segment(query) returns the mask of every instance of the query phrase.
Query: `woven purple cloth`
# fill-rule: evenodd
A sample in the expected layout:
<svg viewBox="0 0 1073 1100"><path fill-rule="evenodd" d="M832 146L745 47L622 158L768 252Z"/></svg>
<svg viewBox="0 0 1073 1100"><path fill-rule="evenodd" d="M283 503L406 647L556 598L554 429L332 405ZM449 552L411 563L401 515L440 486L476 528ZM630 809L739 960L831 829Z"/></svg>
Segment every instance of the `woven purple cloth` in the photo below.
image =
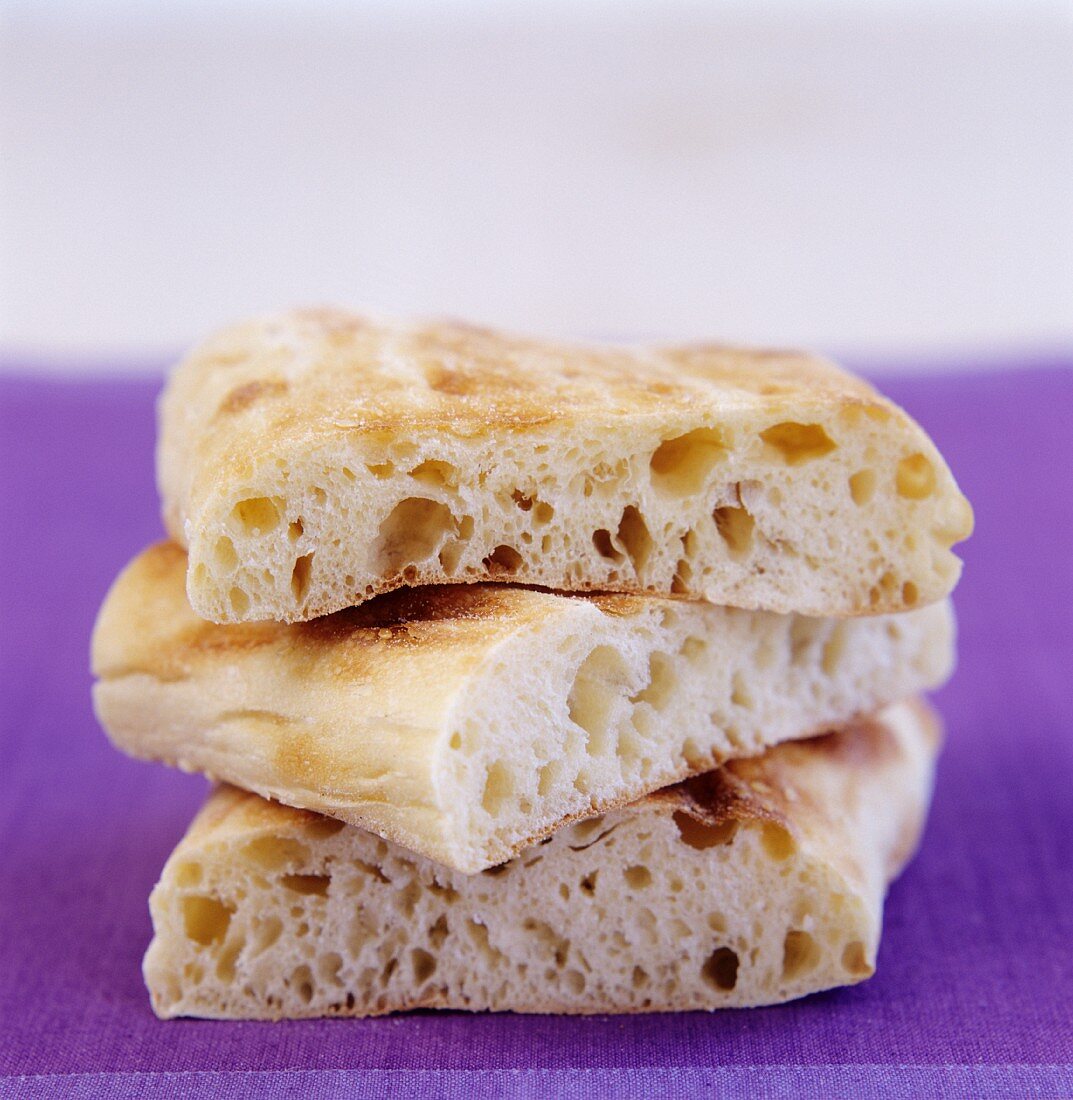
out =
<svg viewBox="0 0 1073 1100"><path fill-rule="evenodd" d="M0 380L2 738L0 742L0 1096L317 1095L505 1096L714 1094L771 1096L1072 1095L1073 1057L1073 372L1039 364L1027 370L895 380L884 387L931 431L977 510L977 533L963 550L967 568L956 598L961 622L961 669L937 700L950 729L922 853L891 891L876 978L860 986L765 1010L583 1019L420 1013L379 1020L258 1023L159 1022L151 1014L139 967L151 931L145 899L205 792L203 780L124 758L111 749L90 712L87 648L94 614L113 575L136 551L161 535L152 472L154 384Z"/></svg>

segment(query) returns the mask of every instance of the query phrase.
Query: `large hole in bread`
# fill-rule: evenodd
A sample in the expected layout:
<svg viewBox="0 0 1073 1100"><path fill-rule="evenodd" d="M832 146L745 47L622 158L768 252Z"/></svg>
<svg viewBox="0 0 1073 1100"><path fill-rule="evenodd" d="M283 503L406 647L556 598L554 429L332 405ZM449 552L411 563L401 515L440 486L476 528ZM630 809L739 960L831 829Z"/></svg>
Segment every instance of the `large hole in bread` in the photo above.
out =
<svg viewBox="0 0 1073 1100"><path fill-rule="evenodd" d="M783 422L773 426L760 433L760 438L770 447L777 451L787 465L796 465L822 457L835 449L836 445L821 425L815 424L802 424L794 422Z"/></svg>
<svg viewBox="0 0 1073 1100"><path fill-rule="evenodd" d="M310 838L318 840L334 835L345 828L345 822L336 818L324 817L318 817L308 822L304 827L303 833Z"/></svg>
<svg viewBox="0 0 1073 1100"><path fill-rule="evenodd" d="M280 877L280 885L286 889L304 895L327 896L331 880L328 875L304 874L287 874Z"/></svg>
<svg viewBox="0 0 1073 1100"><path fill-rule="evenodd" d="M640 766L645 750L645 742L640 732L639 726L645 726L645 721L637 722L637 711L630 715L630 722L618 724L618 731L617 754L622 767L626 771Z"/></svg>
<svg viewBox="0 0 1073 1100"><path fill-rule="evenodd" d="M550 522L554 515L554 510L553 506L545 502L537 500L534 505L533 512L534 523L539 526L543 526Z"/></svg>
<svg viewBox="0 0 1073 1100"><path fill-rule="evenodd" d="M307 965L303 964L294 969L288 983L295 991L302 1002L307 1005L311 1003L315 990L315 984L311 970Z"/></svg>
<svg viewBox="0 0 1073 1100"><path fill-rule="evenodd" d="M292 570L291 587L293 598L298 605L303 603L308 591L314 554L311 552L296 559Z"/></svg>
<svg viewBox="0 0 1073 1100"><path fill-rule="evenodd" d="M677 677L673 659L666 654L655 650L649 657L649 683L643 690L631 697L631 702L646 702L659 711L670 702L677 685Z"/></svg>
<svg viewBox="0 0 1073 1100"><path fill-rule="evenodd" d="M752 710L755 701L749 688L748 679L740 669L732 675L732 685L731 702L735 705L747 710Z"/></svg>
<svg viewBox="0 0 1073 1100"><path fill-rule="evenodd" d="M572 994L579 996L583 993L586 985L586 981L584 976L579 970L573 969L567 970L564 976L567 987Z"/></svg>
<svg viewBox="0 0 1073 1100"><path fill-rule="evenodd" d="M896 473L896 490L903 498L916 500L927 499L935 490L937 480L935 470L931 462L920 452L900 460Z"/></svg>
<svg viewBox="0 0 1073 1100"><path fill-rule="evenodd" d="M411 962L414 980L418 984L425 982L433 975L437 966L437 959L425 949L415 948L411 952Z"/></svg>
<svg viewBox="0 0 1073 1100"><path fill-rule="evenodd" d="M633 865L626 868L623 873L627 885L632 889L646 889L652 882L652 877L651 873L647 867L642 865Z"/></svg>
<svg viewBox="0 0 1073 1100"><path fill-rule="evenodd" d="M340 973L343 963L342 956L336 952L329 952L317 958L316 967L318 974L322 981L336 985L341 985Z"/></svg>
<svg viewBox="0 0 1073 1100"><path fill-rule="evenodd" d="M215 898L199 895L192 895L182 898L181 905L185 932L187 937L195 942L205 946L216 943L222 943L226 935L234 909Z"/></svg>
<svg viewBox="0 0 1073 1100"><path fill-rule="evenodd" d="M650 460L653 484L660 490L678 496L686 496L698 492L703 486L713 467L726 453L725 443L717 430L706 428L699 428L681 436L663 441L653 454Z"/></svg>
<svg viewBox="0 0 1073 1100"><path fill-rule="evenodd" d="M549 762L542 766L539 772L538 793L541 797L547 797L564 782L566 766L564 761L556 759Z"/></svg>
<svg viewBox="0 0 1073 1100"><path fill-rule="evenodd" d="M382 968L379 976L379 980L382 987L386 988L390 982L398 967L398 960L395 958L389 958Z"/></svg>
<svg viewBox="0 0 1073 1100"><path fill-rule="evenodd" d="M703 965L701 975L705 982L714 988L722 992L732 991L736 985L739 963L738 954L728 947L719 947L708 958Z"/></svg>
<svg viewBox="0 0 1073 1100"><path fill-rule="evenodd" d="M765 850L773 859L781 861L790 858L796 850L796 842L788 830L784 827L774 822L769 821L762 824L761 841Z"/></svg>
<svg viewBox="0 0 1073 1100"><path fill-rule="evenodd" d="M673 820L679 832L682 842L693 849L702 850L731 843L738 828L738 822L732 819L711 823L700 819L684 811L678 811L673 814Z"/></svg>
<svg viewBox="0 0 1073 1100"><path fill-rule="evenodd" d="M308 861L312 855L306 846L295 840L283 837L263 837L250 842L243 847L242 854L248 861L265 870L278 870L284 867L299 865Z"/></svg>
<svg viewBox="0 0 1073 1100"><path fill-rule="evenodd" d="M457 524L457 538L449 539L442 547L439 554L439 563L449 577L456 572L463 553L473 534L474 526L473 518L465 514Z"/></svg>
<svg viewBox="0 0 1073 1100"><path fill-rule="evenodd" d="M531 938L543 948L552 958L556 967L561 968L566 964L570 954L571 941L559 935L548 923L538 920L533 917L526 917L522 924L523 931L531 934Z"/></svg>
<svg viewBox="0 0 1073 1100"><path fill-rule="evenodd" d="M671 593L679 595L688 594L690 590L690 585L693 575L692 565L685 559L680 559L677 564L671 584Z"/></svg>
<svg viewBox="0 0 1073 1100"><path fill-rule="evenodd" d="M486 966L493 970L501 965L504 961L503 953L491 943L488 930L486 926L472 919L467 919L464 928L474 946L481 955Z"/></svg>
<svg viewBox="0 0 1073 1100"><path fill-rule="evenodd" d="M789 930L785 936L782 972L784 979L793 979L814 969L821 959L820 947L809 933L801 930Z"/></svg>
<svg viewBox="0 0 1073 1100"><path fill-rule="evenodd" d="M610 533L605 529L599 529L593 533L592 542L600 556L619 564L625 556L613 545Z"/></svg>
<svg viewBox="0 0 1073 1100"><path fill-rule="evenodd" d="M653 541L643 517L638 509L633 505L627 505L623 511L617 531L617 541L624 548L638 575L643 570L650 556L653 545Z"/></svg>
<svg viewBox="0 0 1073 1100"><path fill-rule="evenodd" d="M570 719L588 734L587 748L590 755L599 756L609 748L608 732L611 712L615 699L621 695L628 676L627 666L621 655L615 648L606 645L595 648L582 663L576 675L568 700Z"/></svg>
<svg viewBox="0 0 1073 1100"><path fill-rule="evenodd" d="M241 936L231 938L224 946L217 959L216 968L216 975L221 981L226 983L232 981L235 975L235 964L245 944Z"/></svg>
<svg viewBox="0 0 1073 1100"><path fill-rule="evenodd" d="M888 570L881 575L876 583L869 589L869 602L871 607L876 609L896 603L895 593L901 596L899 580L892 571Z"/></svg>
<svg viewBox="0 0 1073 1100"><path fill-rule="evenodd" d="M214 556L217 566L225 572L231 572L237 564L238 558L232 541L228 536L224 535L218 538L214 546Z"/></svg>
<svg viewBox="0 0 1073 1100"><path fill-rule="evenodd" d="M449 933L449 927L447 918L445 914L441 914L429 928L429 940L434 949L438 950L441 948Z"/></svg>
<svg viewBox="0 0 1073 1100"><path fill-rule="evenodd" d="M856 505L862 506L868 503L872 498L876 489L877 478L874 470L865 468L852 475L849 479L849 486L852 499Z"/></svg>
<svg viewBox="0 0 1073 1100"><path fill-rule="evenodd" d="M867 976L874 972L874 968L867 958L865 946L862 941L852 941L845 946L841 960L843 968L849 973L856 976Z"/></svg>
<svg viewBox="0 0 1073 1100"><path fill-rule="evenodd" d="M251 957L263 952L277 942L282 934L283 926L282 920L274 915L255 919L250 949Z"/></svg>
<svg viewBox="0 0 1073 1100"><path fill-rule="evenodd" d="M276 502L268 497L246 499L237 503L232 510L232 517L244 533L257 535L268 533L276 527L280 520L280 509Z"/></svg>
<svg viewBox="0 0 1073 1100"><path fill-rule="evenodd" d="M502 761L497 761L490 766L487 772L484 792L482 798L482 806L492 817L496 817L504 807L513 795L514 787L513 777L508 767Z"/></svg>
<svg viewBox="0 0 1073 1100"><path fill-rule="evenodd" d="M391 576L402 572L407 565L423 562L436 554L447 537L455 532L456 525L450 509L444 504L424 498L406 498L398 503L381 524L375 550L378 569L385 575Z"/></svg>
<svg viewBox="0 0 1073 1100"><path fill-rule="evenodd" d="M491 575L512 575L518 572L523 563L522 555L513 547L504 544L496 547L490 555L483 560L484 565Z"/></svg>
<svg viewBox="0 0 1073 1100"><path fill-rule="evenodd" d="M707 925L713 931L719 933L725 933L728 927L728 923L725 915L720 911L713 911L707 915Z"/></svg>
<svg viewBox="0 0 1073 1100"><path fill-rule="evenodd" d="M726 506L714 509L713 518L718 532L726 546L731 558L737 560L747 556L752 546L755 523L754 518L744 506Z"/></svg>
<svg viewBox="0 0 1073 1100"><path fill-rule="evenodd" d="M454 488L458 482L458 471L456 467L447 462L435 460L426 460L411 470L410 475L414 480L436 488Z"/></svg>
<svg viewBox="0 0 1073 1100"><path fill-rule="evenodd" d="M250 599L246 592L240 587L236 585L230 589L229 596L229 601L233 614L239 617L244 616L248 610L250 605Z"/></svg>
<svg viewBox="0 0 1073 1100"><path fill-rule="evenodd" d="M581 821L573 826L571 839L579 843L570 845L575 850L582 850L594 843L600 838L596 835L603 829L606 820L606 816L602 814Z"/></svg>

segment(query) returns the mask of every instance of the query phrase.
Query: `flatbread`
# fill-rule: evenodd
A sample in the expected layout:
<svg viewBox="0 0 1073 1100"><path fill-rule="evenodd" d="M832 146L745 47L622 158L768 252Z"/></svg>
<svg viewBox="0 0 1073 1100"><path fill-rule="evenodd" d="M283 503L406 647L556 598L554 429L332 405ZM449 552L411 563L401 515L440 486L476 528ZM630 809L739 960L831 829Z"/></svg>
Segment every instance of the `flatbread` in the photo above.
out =
<svg viewBox="0 0 1073 1100"><path fill-rule="evenodd" d="M737 756L757 754L775 742L807 736L944 681L953 664L953 618L946 602L897 616L826 620L716 607L704 603L635 596L569 596L507 586L471 585L402 590L310 624L210 624L194 615L184 595L185 558L180 548L165 543L142 554L119 578L103 606L93 640L96 710L112 741L127 753L202 772L257 793L362 826L469 874L501 862L571 818L589 816Z"/></svg>
<svg viewBox="0 0 1073 1100"><path fill-rule="evenodd" d="M361 830L226 787L215 792L167 863L150 901L155 934L143 966L154 1009L160 1017L263 1018L376 1015L414 1007L575 1014L703 1009L771 1004L870 977L875 967L885 889L916 847L929 800L938 738L936 719L922 706L910 702L827 737L782 745L751 761L738 761L601 817L570 826L516 860L478 876L462 876Z"/></svg>
<svg viewBox="0 0 1073 1100"><path fill-rule="evenodd" d="M867 385L824 361L801 353L706 346L647 348L586 347L517 338L456 323L416 324L377 322L338 310L286 313L227 329L196 349L175 371L162 398L159 479L168 531L190 551L188 594L197 614L218 622L307 620L405 585L506 580L558 589L680 594L732 606L825 616L899 611L936 601L951 592L961 568L950 547L970 534L973 514L932 442L909 417Z"/></svg>

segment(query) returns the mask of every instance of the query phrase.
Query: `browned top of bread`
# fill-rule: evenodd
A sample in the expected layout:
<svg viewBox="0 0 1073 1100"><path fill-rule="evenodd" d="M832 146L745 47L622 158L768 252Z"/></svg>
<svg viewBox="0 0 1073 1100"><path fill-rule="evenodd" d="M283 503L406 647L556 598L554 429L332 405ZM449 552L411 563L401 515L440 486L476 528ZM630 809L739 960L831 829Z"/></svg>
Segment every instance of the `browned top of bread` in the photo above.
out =
<svg viewBox="0 0 1073 1100"><path fill-rule="evenodd" d="M260 445L265 427L308 430L320 410L325 431L351 427L366 432L409 430L419 427L461 435L588 417L688 407L698 399L792 409L801 399L891 408L873 388L821 358L798 351L742 348L718 344L652 346L648 348L587 345L522 338L452 320L400 327L331 308L292 311L273 322L258 321L230 328L206 344L183 366L188 383L222 391L219 400L206 407L208 433L249 432L249 443ZM296 353L315 369L295 370Z"/></svg>

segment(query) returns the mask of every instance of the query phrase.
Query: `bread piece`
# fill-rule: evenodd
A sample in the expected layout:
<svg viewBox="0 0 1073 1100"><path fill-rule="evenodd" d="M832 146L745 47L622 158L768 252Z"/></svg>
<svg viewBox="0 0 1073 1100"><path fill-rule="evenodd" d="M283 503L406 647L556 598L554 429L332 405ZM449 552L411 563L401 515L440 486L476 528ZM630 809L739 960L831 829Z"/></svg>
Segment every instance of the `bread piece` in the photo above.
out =
<svg viewBox="0 0 1073 1100"><path fill-rule="evenodd" d="M455 323L416 325L377 323L341 311L293 312L237 326L210 339L178 366L162 399L159 479L168 530L190 552L189 595L197 614L215 621L307 620L403 585L506 580L560 589L683 594L726 605L823 616L897 611L939 600L954 587L961 565L949 548L970 534L972 513L931 441L909 417L863 382L803 353L715 347L594 348L524 340Z"/></svg>
<svg viewBox="0 0 1073 1100"><path fill-rule="evenodd" d="M729 757L756 754L778 741L806 736L945 680L953 660L952 618L945 602L901 616L831 621L720 608L702 603L627 596L573 597L502 586L480 585L404 590L311 624L215 625L196 618L183 595L184 554L170 543L146 551L119 578L101 612L93 643L96 712L116 745L131 754L197 770L263 795L355 823L467 873L497 864L575 816L588 816L714 766Z"/></svg>
<svg viewBox="0 0 1073 1100"><path fill-rule="evenodd" d="M929 798L938 737L934 717L920 704L903 704L841 733L777 747L755 760L738 761L601 817L569 826L534 851L479 876L464 877L359 829L225 787L214 793L166 865L150 901L155 933L143 967L157 1015L250 1018L369 1015L422 1007L570 1013L665 1011L769 1004L861 980L874 972L885 888L916 846Z"/></svg>

